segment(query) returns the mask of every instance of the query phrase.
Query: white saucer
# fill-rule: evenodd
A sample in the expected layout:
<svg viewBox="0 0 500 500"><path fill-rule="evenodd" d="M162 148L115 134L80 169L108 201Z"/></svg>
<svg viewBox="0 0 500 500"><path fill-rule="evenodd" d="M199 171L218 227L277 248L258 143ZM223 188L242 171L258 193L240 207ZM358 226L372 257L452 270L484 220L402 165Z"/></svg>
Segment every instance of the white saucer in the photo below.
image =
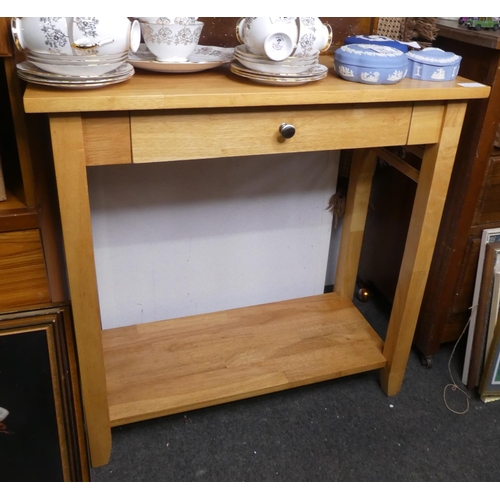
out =
<svg viewBox="0 0 500 500"><path fill-rule="evenodd" d="M237 75L251 80L257 82L271 85L286 86L299 85L320 80L324 78L328 75L328 68L323 65L317 65L312 68L311 67L309 72L299 73L292 75L288 74L275 74L259 72L250 70L237 61L231 62L230 71Z"/></svg>
<svg viewBox="0 0 500 500"><path fill-rule="evenodd" d="M193 54L189 57L188 61L182 62L165 62L157 61L155 57L144 44L142 44L136 53L129 52L128 62L137 68L143 69L156 72L171 73L189 73L198 72L218 67L226 63L231 62L234 58L234 48L229 48L206 46L198 45Z"/></svg>
<svg viewBox="0 0 500 500"><path fill-rule="evenodd" d="M117 70L107 73L97 77L79 77L59 75L46 72L42 73L40 69L32 70L28 63L18 63L17 73L20 78L28 82L55 87L74 89L83 89L96 88L118 83L123 82L131 78L135 72L134 68L130 64L125 63Z"/></svg>
<svg viewBox="0 0 500 500"><path fill-rule="evenodd" d="M97 76L89 75L85 75L86 68L82 67L81 72L82 74L78 76L64 74L62 71L58 73L46 71L38 67L34 64L28 61L24 61L16 65L19 74L25 74L34 77L40 77L49 80L58 80L79 82L99 79L106 79L124 76L133 72L133 68L129 63L125 62L115 69L109 72Z"/></svg>

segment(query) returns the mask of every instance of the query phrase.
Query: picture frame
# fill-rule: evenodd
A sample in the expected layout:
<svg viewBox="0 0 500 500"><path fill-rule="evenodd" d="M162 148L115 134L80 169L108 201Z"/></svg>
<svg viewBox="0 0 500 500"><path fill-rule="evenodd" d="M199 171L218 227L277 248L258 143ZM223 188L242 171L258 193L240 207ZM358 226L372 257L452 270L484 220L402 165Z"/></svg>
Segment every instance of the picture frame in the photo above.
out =
<svg viewBox="0 0 500 500"><path fill-rule="evenodd" d="M500 270L495 269L491 304L488 323L488 328L486 340L485 357L484 366L486 363L486 359L492 344L493 339L497 321L499 316L500 306Z"/></svg>
<svg viewBox="0 0 500 500"><path fill-rule="evenodd" d="M86 441L71 313L68 305L52 305L20 312L0 312L0 482L47 482L90 481L89 460Z"/></svg>
<svg viewBox="0 0 500 500"><path fill-rule="evenodd" d="M467 387L470 390L478 386L480 382L485 362L487 351L487 347L491 342L492 333L494 330L498 314L500 287L500 241L486 244L481 280L474 333L470 354L470 362Z"/></svg>
<svg viewBox="0 0 500 500"><path fill-rule="evenodd" d="M476 274L473 297L471 307L470 320L467 335L467 340L464 358L464 364L462 374L462 382L464 385L468 385L470 363L471 361L471 354L474 337L474 333L476 326L477 311L480 291L486 247L487 244L500 241L500 228L489 228L482 231Z"/></svg>
<svg viewBox="0 0 500 500"><path fill-rule="evenodd" d="M7 200L7 196L6 189L4 179L2 168L2 161L0 156L0 202L3 201Z"/></svg>
<svg viewBox="0 0 500 500"><path fill-rule="evenodd" d="M500 399L500 322L497 322L494 331L492 342L486 358L485 368L483 372L479 389L479 392L482 402L488 402Z"/></svg>

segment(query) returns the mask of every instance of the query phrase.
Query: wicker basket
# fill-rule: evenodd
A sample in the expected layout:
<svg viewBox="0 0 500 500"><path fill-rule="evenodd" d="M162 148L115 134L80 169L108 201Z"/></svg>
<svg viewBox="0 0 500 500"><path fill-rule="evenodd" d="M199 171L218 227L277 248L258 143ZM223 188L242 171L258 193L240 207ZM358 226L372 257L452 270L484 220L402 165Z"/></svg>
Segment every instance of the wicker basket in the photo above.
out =
<svg viewBox="0 0 500 500"><path fill-rule="evenodd" d="M436 39L438 33L437 22L437 17L409 17L387 18L381 17L379 20L376 34L386 36L396 40L409 42L410 41L416 41L423 47L431 46L433 41Z"/></svg>

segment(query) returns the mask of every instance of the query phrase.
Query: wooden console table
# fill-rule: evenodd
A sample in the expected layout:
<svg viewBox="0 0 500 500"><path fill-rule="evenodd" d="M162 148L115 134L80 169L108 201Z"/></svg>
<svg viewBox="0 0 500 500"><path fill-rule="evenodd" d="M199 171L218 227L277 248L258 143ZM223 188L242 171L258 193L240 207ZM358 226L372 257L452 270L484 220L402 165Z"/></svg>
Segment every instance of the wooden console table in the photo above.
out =
<svg viewBox="0 0 500 500"><path fill-rule="evenodd" d="M257 85L230 74L226 67L204 73L171 75L139 72L128 82L99 89L75 91L28 85L24 98L26 113L47 113L49 118L76 335L82 387L92 465L99 466L110 460L111 427L380 368L382 388L390 396L401 388L468 99L487 98L490 88L461 79L440 83L405 80L395 85L371 86L344 81L331 74L320 82L293 88ZM102 331L95 268L86 169L93 166L336 149L355 148L334 293ZM387 155L383 147L398 145L423 145L421 171L397 160L394 165L419 183L392 313L385 345L352 303L371 183L377 155ZM282 123L293 124L297 133L285 140L279 131ZM323 62L332 68L331 55Z"/></svg>

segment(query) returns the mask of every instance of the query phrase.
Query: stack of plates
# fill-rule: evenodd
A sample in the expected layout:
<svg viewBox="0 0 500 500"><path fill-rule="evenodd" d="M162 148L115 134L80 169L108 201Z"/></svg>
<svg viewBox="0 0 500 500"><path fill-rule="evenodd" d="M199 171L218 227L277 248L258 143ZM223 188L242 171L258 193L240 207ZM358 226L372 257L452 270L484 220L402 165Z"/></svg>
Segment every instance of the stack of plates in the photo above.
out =
<svg viewBox="0 0 500 500"><path fill-rule="evenodd" d="M290 57L282 61L273 61L266 57L254 54L248 51L245 45L240 45L235 48L235 60L231 65L231 71L235 74L259 82L276 85L298 85L323 79L328 75L328 68L318 62L318 53L302 57Z"/></svg>
<svg viewBox="0 0 500 500"><path fill-rule="evenodd" d="M80 89L100 87L125 81L134 76L134 67L127 62L128 52L112 55L79 55L47 54L25 51L27 61L17 64L17 71L20 78L29 82L58 87Z"/></svg>
<svg viewBox="0 0 500 500"><path fill-rule="evenodd" d="M20 78L28 82L62 88L83 89L100 87L125 81L131 78L134 74L134 67L127 63L123 63L117 68L99 76L87 75L69 75L62 73L57 73L46 71L36 66L30 62L26 61L21 63L17 64L17 72Z"/></svg>

